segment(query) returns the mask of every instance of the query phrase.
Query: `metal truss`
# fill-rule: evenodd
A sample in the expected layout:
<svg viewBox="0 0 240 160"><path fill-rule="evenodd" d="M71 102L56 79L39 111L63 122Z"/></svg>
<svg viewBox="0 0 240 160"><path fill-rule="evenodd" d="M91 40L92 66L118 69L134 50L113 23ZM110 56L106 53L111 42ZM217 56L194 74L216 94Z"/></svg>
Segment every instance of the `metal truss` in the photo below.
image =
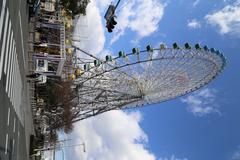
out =
<svg viewBox="0 0 240 160"><path fill-rule="evenodd" d="M204 86L214 79L224 68L226 64L225 57L220 52L213 49L209 50L207 47L203 48L178 48L171 48L153 49L140 51L134 53L122 54L117 57L110 60L102 61L100 59L98 63L88 63L89 68L85 69L85 73L77 79L75 81L78 93L78 104L79 116L75 121L81 120L107 111L119 109L126 109L144 106L148 104L158 103L178 97L194 91Z"/></svg>

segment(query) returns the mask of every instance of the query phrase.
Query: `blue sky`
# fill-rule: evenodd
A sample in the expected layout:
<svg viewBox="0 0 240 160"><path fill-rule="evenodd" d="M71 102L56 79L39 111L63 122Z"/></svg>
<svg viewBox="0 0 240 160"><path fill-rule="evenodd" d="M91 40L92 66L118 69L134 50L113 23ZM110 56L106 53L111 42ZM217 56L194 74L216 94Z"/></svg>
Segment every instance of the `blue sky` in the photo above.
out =
<svg viewBox="0 0 240 160"><path fill-rule="evenodd" d="M174 42L181 44L188 42L192 44L198 43L214 47L222 51L227 59L227 67L219 77L202 89L193 93L177 99L162 103L148 106L137 110L123 112L119 111L107 113L79 123L75 125L75 129L70 137L74 137L77 141L86 143L87 148L87 152L83 153L78 149L66 150L67 155L66 158L73 159L118 159L157 160L240 160L240 96L239 92L240 86L240 77L238 73L240 66L240 1L234 0L165 0L158 1L156 0L122 0L120 7L122 9L117 12L117 18L118 24L113 33L109 34L105 28L104 13L110 1L106 0L92 1L88 8L87 22L84 28L89 40L83 40L80 47L101 57L107 53L116 53L120 50L128 51L137 46L143 49L149 43L156 47L162 42L170 46Z"/></svg>

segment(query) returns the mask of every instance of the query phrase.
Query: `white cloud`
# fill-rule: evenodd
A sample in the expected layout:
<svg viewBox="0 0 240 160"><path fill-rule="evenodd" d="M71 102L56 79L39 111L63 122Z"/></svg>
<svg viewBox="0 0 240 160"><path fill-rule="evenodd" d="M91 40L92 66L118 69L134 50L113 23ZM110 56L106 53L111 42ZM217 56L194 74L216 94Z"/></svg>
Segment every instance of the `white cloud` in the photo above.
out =
<svg viewBox="0 0 240 160"><path fill-rule="evenodd" d="M232 155L232 160L240 160L240 152L235 152L233 156Z"/></svg>
<svg viewBox="0 0 240 160"><path fill-rule="evenodd" d="M173 155L169 157L164 157L158 159L160 160L189 160L186 158L176 158L175 155Z"/></svg>
<svg viewBox="0 0 240 160"><path fill-rule="evenodd" d="M85 50L95 55L97 55L103 50L105 41L104 29L105 29L102 23L100 12L100 11L96 4L95 0L91 0L87 7L87 11L86 16L81 16L77 22L77 23L75 31L75 37L80 38L81 43L77 43L77 44L80 48Z"/></svg>
<svg viewBox="0 0 240 160"><path fill-rule="evenodd" d="M232 5L228 5L226 6L222 9L218 11L212 13L205 16L205 18L209 24L213 25L211 26L216 26L220 29L220 33L223 34L231 33L240 35L240 1L238 1Z"/></svg>
<svg viewBox="0 0 240 160"><path fill-rule="evenodd" d="M106 11L106 10L109 4L110 5L112 1L113 0L98 0L97 2L97 6L98 5L100 9L102 9Z"/></svg>
<svg viewBox="0 0 240 160"><path fill-rule="evenodd" d="M145 146L148 140L147 136L141 128L139 124L142 118L141 112L136 112L126 113L122 111L111 111L104 114L82 121L75 125L75 128L71 136L75 139L75 143L80 143L85 142L86 146L86 152L84 153L77 147L71 155L71 157L79 157L79 159L98 160L146 160L156 160L155 156L146 149Z"/></svg>
<svg viewBox="0 0 240 160"><path fill-rule="evenodd" d="M137 41L142 38L150 35L158 29L158 25L163 15L165 6L159 2L155 0L133 0L123 3L121 2L118 9L116 14L118 23L114 29L113 36L110 43L116 42L119 38L125 34L126 29L130 29L137 34L135 39ZM104 32L105 28L105 22L102 16L104 15L106 10L108 6L111 2L110 0L106 0L100 1L92 0L89 4L87 8L87 16L81 16L77 23L75 33L76 40L80 37L80 41L82 42L76 43L80 48L89 52L97 56L101 56L101 52L104 50L105 38ZM104 21L104 25L102 22Z"/></svg>
<svg viewBox="0 0 240 160"><path fill-rule="evenodd" d="M193 3L193 5L194 7L198 5L200 1L201 0L195 0Z"/></svg>
<svg viewBox="0 0 240 160"><path fill-rule="evenodd" d="M212 113L216 113L220 114L219 107L219 106L216 102L216 97L215 95L217 91L215 89L211 89L207 88L202 90L201 90L194 93L190 95L185 98L181 98L181 101L188 104L187 110L191 113L196 116L204 116Z"/></svg>
<svg viewBox="0 0 240 160"><path fill-rule="evenodd" d="M240 160L240 147L238 147L238 150L234 152L232 156L232 160Z"/></svg>
<svg viewBox="0 0 240 160"><path fill-rule="evenodd" d="M124 6L119 12L117 15L117 21L118 23L114 31L114 35L112 39L111 40L111 44L117 41L120 37L124 35L126 29L129 29L137 33L137 36L140 40L142 38L150 35L158 29L158 25L164 13L164 8L165 6L159 2L155 0L132 0L127 3Z"/></svg>
<svg viewBox="0 0 240 160"><path fill-rule="evenodd" d="M192 29L202 28L201 27L201 26L200 22L195 19L191 19L193 20L189 20L187 26Z"/></svg>

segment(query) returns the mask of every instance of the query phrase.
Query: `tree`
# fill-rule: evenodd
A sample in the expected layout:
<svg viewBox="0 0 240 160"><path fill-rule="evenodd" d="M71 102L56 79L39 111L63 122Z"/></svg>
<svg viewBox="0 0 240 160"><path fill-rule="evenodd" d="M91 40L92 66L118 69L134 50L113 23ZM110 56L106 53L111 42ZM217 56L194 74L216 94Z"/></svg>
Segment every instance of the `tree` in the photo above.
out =
<svg viewBox="0 0 240 160"><path fill-rule="evenodd" d="M86 8L88 4L91 1L89 0L61 0L60 2L61 4L67 12L73 16L80 14L86 15Z"/></svg>
<svg viewBox="0 0 240 160"><path fill-rule="evenodd" d="M57 81L59 82L53 81L48 81L45 86L42 86L38 87L38 97L44 99L46 105L45 105L43 114L44 114L50 130L62 130L66 133L70 133L73 129L72 120L75 119L78 114L76 114L74 108L76 108L78 104L76 100L77 96L76 91L70 87L74 84L70 81Z"/></svg>

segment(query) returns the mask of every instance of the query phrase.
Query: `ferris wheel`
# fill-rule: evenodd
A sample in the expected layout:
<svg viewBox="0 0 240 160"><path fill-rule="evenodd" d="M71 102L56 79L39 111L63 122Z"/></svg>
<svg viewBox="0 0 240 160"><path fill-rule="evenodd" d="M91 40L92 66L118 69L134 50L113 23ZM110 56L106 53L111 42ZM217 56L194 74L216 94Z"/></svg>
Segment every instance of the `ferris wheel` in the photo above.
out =
<svg viewBox="0 0 240 160"><path fill-rule="evenodd" d="M148 104L152 104L170 100L194 91L206 85L218 76L222 72L226 65L226 60L222 53L216 49L205 46L203 47L197 44L192 47L187 43L182 48L175 42L172 47L168 48L165 44L161 44L158 48L154 48L149 44L144 51L134 47L129 54L122 51L119 52L117 58L107 54L104 61L93 56L91 57L96 59L83 65L84 73L75 80L76 88L78 92L78 106L80 113L79 117L76 121L84 119L108 111L118 109L126 109L144 106ZM75 48L82 51L79 47Z"/></svg>

